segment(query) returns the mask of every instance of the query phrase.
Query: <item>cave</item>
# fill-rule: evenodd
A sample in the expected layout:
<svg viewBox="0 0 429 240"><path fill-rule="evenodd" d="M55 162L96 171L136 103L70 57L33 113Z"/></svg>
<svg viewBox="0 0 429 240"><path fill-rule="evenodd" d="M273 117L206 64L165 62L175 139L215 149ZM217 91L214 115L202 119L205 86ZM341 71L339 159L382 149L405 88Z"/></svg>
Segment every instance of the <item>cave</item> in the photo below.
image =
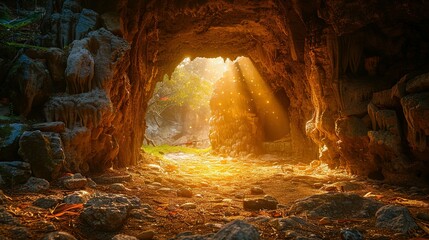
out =
<svg viewBox="0 0 429 240"><path fill-rule="evenodd" d="M234 239L233 228L246 239L294 239L302 237L322 239L363 239L362 228L369 237L404 239L428 236L429 132L429 31L428 2L407 0L392 1L268 0L186 0L182 1L154 0L116 0L102 1L71 0L15 1L7 0L0 3L0 199L0 214L9 220L0 223L0 236L7 238L38 239L56 233L52 228L72 232L79 239L120 239L121 232L142 239ZM142 145L158 135L158 130L148 130L150 105L165 98L156 99L156 86L171 79L181 62L200 58L221 58L230 66L215 84L210 100L210 119L206 136L212 151L177 152L167 153L164 148L151 155ZM388 224L381 217L393 202L407 209L398 214L411 222L403 225ZM334 207L326 205L312 212L304 202L358 202L352 206ZM44 210L24 207L47 194L54 204ZM204 115L188 109L192 114L179 116L189 130L192 126L189 120ZM173 133L179 146L195 141ZM74 190L80 201L58 199ZM45 216L44 228L35 224L40 213ZM207 207L215 220L211 223L205 216ZM352 221L368 217L369 222ZM189 230L192 236L179 235ZM59 219L55 227L51 219Z"/></svg>

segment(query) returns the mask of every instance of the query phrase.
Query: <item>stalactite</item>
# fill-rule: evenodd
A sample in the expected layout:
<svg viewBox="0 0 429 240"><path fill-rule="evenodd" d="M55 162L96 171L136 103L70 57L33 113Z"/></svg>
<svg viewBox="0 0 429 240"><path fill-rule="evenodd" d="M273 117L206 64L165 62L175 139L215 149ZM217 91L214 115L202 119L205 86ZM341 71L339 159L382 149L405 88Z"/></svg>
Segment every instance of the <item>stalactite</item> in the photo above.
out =
<svg viewBox="0 0 429 240"><path fill-rule="evenodd" d="M377 130L376 113L378 111L378 107L376 107L373 103L369 103L368 106L368 114L371 120L371 122L372 130L376 131Z"/></svg>

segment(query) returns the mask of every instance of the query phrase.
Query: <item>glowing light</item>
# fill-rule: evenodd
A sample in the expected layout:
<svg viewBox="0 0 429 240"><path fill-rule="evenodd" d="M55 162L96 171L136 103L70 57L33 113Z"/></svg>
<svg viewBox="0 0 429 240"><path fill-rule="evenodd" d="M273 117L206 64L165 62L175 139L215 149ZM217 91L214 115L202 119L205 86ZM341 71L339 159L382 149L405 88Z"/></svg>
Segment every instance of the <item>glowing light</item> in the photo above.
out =
<svg viewBox="0 0 429 240"><path fill-rule="evenodd" d="M271 102L268 100L265 102L268 104ZM273 113L274 113L274 112L273 111Z"/></svg>

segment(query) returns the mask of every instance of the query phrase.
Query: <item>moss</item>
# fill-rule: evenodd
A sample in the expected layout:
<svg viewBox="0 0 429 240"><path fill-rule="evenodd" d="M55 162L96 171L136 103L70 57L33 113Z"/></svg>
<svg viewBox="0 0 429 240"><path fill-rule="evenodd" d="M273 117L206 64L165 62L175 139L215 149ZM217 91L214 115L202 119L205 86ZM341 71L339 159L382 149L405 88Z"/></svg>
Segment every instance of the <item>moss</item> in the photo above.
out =
<svg viewBox="0 0 429 240"><path fill-rule="evenodd" d="M161 146L142 146L142 149L147 153L160 158L163 159L163 155L165 154L172 153L179 153L177 152L192 154L199 155L210 152L211 151L211 147L202 149L186 147L184 146L159 145Z"/></svg>

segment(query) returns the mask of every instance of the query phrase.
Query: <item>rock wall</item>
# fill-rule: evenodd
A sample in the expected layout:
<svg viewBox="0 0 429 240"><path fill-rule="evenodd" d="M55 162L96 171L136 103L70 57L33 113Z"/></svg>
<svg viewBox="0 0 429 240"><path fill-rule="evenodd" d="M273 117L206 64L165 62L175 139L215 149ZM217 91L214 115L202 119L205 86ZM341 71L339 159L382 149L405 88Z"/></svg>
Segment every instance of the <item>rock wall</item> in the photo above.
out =
<svg viewBox="0 0 429 240"><path fill-rule="evenodd" d="M27 50L19 58L13 59L5 52L1 58L14 60L15 70L25 65L25 71L0 71L2 76L0 95L5 96L12 101L17 113L24 117L32 118L39 122L56 121L64 122L64 129L59 132L65 156L64 168L74 171L101 171L113 165L120 167L136 164L139 158L145 130L144 115L156 83L166 74L171 74L177 64L187 57L221 57L233 59L239 56L249 57L273 92L284 91L289 99L289 126L294 154L301 155L310 160L317 155L333 167L345 167L352 173L390 181L428 178L428 140L429 132L426 119L428 112L428 84L427 70L429 65L428 2L403 0L394 5L381 0L331 1L280 1L276 0L252 1L206 0L202 1L134 0L109 1L109 5L88 1L65 0L51 2L41 27L40 46L53 47L46 51ZM44 115L37 114L39 108L44 108ZM9 66L3 59L1 67Z"/></svg>

